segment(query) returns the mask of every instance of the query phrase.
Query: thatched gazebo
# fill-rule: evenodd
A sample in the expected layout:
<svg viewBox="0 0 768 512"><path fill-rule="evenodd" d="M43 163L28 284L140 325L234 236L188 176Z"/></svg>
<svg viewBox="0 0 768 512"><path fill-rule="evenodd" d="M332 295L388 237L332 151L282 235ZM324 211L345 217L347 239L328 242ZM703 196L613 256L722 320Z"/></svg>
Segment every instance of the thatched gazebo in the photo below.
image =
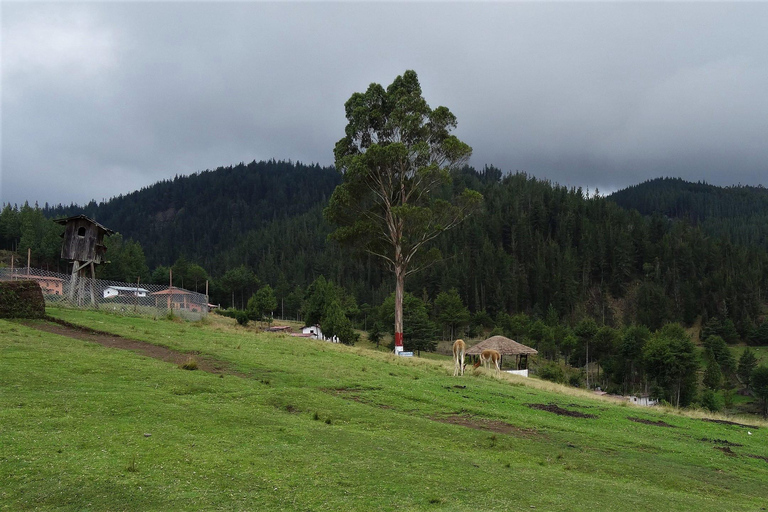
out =
<svg viewBox="0 0 768 512"><path fill-rule="evenodd" d="M527 369L527 359L529 355L536 355L538 351L530 347L521 344L503 336L493 336L473 346L466 351L466 355L471 356L479 356L483 350L493 349L499 352L502 356L502 361L505 356L515 356L515 368L518 370Z"/></svg>

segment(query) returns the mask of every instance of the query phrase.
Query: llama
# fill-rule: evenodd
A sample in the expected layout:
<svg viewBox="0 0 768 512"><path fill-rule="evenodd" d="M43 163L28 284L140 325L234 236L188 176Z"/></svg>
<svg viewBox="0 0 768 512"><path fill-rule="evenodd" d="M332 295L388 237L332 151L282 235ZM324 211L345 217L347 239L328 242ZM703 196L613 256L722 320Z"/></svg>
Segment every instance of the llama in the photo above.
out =
<svg viewBox="0 0 768 512"><path fill-rule="evenodd" d="M453 345L454 372L454 376L460 375L463 376L465 363L464 363L466 348L465 342L461 339L457 339Z"/></svg>
<svg viewBox="0 0 768 512"><path fill-rule="evenodd" d="M490 349L482 351L479 357L479 361L474 364L474 368L478 368L482 364L484 364L486 368L490 370L490 365L492 361L494 363L497 375L500 374L500 367L501 355L498 351Z"/></svg>

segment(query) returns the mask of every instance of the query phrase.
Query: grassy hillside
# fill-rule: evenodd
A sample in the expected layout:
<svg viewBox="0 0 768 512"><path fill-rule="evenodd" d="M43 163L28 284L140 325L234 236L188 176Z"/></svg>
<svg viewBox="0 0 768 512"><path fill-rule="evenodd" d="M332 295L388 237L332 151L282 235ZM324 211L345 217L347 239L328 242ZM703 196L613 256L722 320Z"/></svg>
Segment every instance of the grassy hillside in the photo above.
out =
<svg viewBox="0 0 768 512"><path fill-rule="evenodd" d="M566 395L547 383L504 376L499 380L480 370L454 379L450 362L397 358L388 354L279 335L255 334L220 319L194 323L111 316L103 313L54 310L51 314L74 323L218 360L225 374L186 371L173 364L85 341L43 332L17 322L0 321L0 510L377 510L541 510L759 510L768 500L768 426L752 421L748 427L617 404L572 391Z"/></svg>

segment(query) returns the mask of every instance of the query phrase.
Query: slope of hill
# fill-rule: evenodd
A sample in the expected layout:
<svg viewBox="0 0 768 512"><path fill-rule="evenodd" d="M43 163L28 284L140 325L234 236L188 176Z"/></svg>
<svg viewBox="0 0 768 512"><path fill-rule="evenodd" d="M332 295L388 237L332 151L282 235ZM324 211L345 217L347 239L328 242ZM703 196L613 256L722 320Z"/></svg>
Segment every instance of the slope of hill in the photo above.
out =
<svg viewBox="0 0 768 512"><path fill-rule="evenodd" d="M702 183L691 183L678 178L659 178L626 188L608 196L608 199L625 208L638 210L643 215L661 214L671 218L684 219L695 225L700 225L705 232L711 235L725 239L737 244L759 246L768 250L768 189L761 187L743 186L719 187Z"/></svg>
<svg viewBox="0 0 768 512"><path fill-rule="evenodd" d="M450 363L401 358L388 354L271 334L257 334L215 319L204 325L109 315L101 312L55 311L51 313L84 326L227 362L240 376L186 371L171 363L39 331L17 323L0 320L0 372L6 376L0 407L3 436L0 476L4 507L15 510L373 510L617 510L759 510L768 501L768 430L763 422L719 418L720 423L660 410L615 404L575 390L566 395L547 383L508 376L494 378L482 369L454 379Z"/></svg>

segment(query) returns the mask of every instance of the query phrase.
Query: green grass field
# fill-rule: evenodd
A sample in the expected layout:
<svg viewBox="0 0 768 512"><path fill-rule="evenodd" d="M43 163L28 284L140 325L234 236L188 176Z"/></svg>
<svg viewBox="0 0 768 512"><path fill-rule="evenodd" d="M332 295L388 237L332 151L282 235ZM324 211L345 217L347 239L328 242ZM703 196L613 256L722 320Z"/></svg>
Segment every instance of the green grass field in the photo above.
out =
<svg viewBox="0 0 768 512"><path fill-rule="evenodd" d="M618 404L536 380L469 372L462 378L453 378L451 362L393 357L389 354L280 335L252 333L221 317L195 323L53 309L51 315L84 326L224 361L244 377L184 370L172 364L90 342L46 333L13 321L0 322L0 510L532 510L765 510L768 500L768 425L757 420L733 419L759 428L708 422L694 416ZM554 405L589 417L572 417L534 408L529 405Z"/></svg>

